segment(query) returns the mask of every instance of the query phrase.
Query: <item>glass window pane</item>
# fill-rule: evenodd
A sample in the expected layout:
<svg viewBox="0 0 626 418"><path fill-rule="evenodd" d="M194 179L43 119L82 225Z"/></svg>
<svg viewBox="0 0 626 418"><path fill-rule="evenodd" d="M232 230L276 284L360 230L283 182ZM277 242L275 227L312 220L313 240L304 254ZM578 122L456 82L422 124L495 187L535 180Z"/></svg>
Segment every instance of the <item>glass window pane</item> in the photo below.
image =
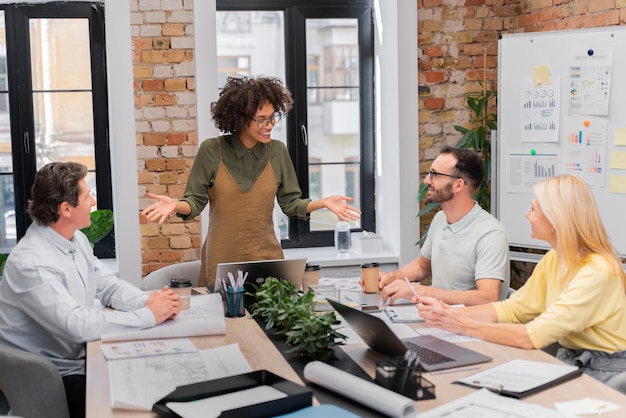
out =
<svg viewBox="0 0 626 418"><path fill-rule="evenodd" d="M359 169L360 159L360 126L358 38L358 21L354 19L307 19L306 25L307 77L307 90L309 177L312 186L311 191L317 193L319 197L340 194L353 197L355 205L359 205L360 179ZM334 229L337 217L326 209L311 213L310 231ZM360 221L352 225L353 229L360 227Z"/></svg>
<svg viewBox="0 0 626 418"><path fill-rule="evenodd" d="M9 253L16 244L17 233L16 232L14 190L11 137L10 134L10 122L8 102L7 68L6 65L6 42L4 26L5 18L4 11L0 9L0 215L0 253Z"/></svg>
<svg viewBox="0 0 626 418"><path fill-rule="evenodd" d="M91 77L89 24L87 19L30 19L30 43L32 58L31 65L33 90L91 90Z"/></svg>
<svg viewBox="0 0 626 418"><path fill-rule="evenodd" d="M13 175L8 173L0 173L0 206L1 208L0 213L4 216L0 216L0 252L5 254L10 252L12 248L16 245L17 240L17 236L15 214L14 190Z"/></svg>
<svg viewBox="0 0 626 418"><path fill-rule="evenodd" d="M33 97L35 128L35 140L37 152L37 169L52 161L76 161L85 164L90 170L95 169L94 152L94 142L92 104L92 95L88 92L59 92L57 93L35 93Z"/></svg>

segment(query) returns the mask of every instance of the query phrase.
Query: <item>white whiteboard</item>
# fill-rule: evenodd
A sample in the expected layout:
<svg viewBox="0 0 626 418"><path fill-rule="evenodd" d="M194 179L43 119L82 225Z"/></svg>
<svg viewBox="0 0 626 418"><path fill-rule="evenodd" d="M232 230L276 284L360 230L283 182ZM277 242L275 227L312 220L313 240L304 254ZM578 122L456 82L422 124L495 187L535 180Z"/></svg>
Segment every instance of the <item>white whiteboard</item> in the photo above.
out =
<svg viewBox="0 0 626 418"><path fill-rule="evenodd" d="M621 192L621 182L626 180L626 169L611 168L611 158L621 159L626 153L626 144L622 144L622 135L626 130L626 27L614 27L582 30L503 35L499 42L498 131L494 146L495 170L495 213L507 232L511 246L548 249L546 242L530 238L530 226L524 215L528 212L533 194L531 184L542 176L566 173L581 175L590 184L599 207L605 227L614 246L622 256L626 256L626 193ZM599 61L608 50L612 56L612 64L606 99L608 103L608 115L586 113L601 112L602 103L575 83L580 74L573 63L581 50ZM528 95L543 94L547 91L560 97L558 111L551 122L548 109L542 115L547 123L533 122L535 116L525 110ZM584 103L595 103L581 110L576 110L582 96L595 98ZM545 129L555 129L558 133L545 133ZM602 143L601 132L607 133ZM576 163L579 157L584 159L581 164ZM555 142L549 142L553 136L557 136ZM588 147L580 147L579 140ZM613 162L614 167L622 164Z"/></svg>

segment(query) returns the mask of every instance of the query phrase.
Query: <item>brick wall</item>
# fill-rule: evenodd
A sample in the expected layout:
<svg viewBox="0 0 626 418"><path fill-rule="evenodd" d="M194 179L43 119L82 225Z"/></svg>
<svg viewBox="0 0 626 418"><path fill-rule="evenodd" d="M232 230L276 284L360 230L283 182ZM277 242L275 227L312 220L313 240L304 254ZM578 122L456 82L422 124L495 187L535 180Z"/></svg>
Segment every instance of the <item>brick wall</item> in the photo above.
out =
<svg viewBox="0 0 626 418"><path fill-rule="evenodd" d="M146 193L163 194L176 198L182 196L196 151L197 145L194 50L192 0L130 0L133 65L138 182L141 210L154 201L146 197ZM147 222L144 216L139 215L140 221L143 275L167 265L178 262L198 259L200 244L200 221L182 222L177 216L172 216L162 225Z"/></svg>

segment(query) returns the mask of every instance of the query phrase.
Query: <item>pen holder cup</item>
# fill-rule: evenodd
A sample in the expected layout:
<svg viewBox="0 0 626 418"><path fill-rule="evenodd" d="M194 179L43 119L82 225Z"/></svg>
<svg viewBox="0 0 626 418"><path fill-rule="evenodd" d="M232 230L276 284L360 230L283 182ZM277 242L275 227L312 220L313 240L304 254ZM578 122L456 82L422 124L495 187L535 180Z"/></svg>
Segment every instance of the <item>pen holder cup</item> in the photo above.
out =
<svg viewBox="0 0 626 418"><path fill-rule="evenodd" d="M226 317L241 317L245 316L244 295L243 289L237 291L229 290L221 291L222 299L224 303L224 312Z"/></svg>
<svg viewBox="0 0 626 418"><path fill-rule="evenodd" d="M390 358L385 360L376 362L376 372L375 381L380 385L388 389L401 394L414 400L418 400L435 399L435 386L430 382L422 377L420 365L407 366L402 358Z"/></svg>

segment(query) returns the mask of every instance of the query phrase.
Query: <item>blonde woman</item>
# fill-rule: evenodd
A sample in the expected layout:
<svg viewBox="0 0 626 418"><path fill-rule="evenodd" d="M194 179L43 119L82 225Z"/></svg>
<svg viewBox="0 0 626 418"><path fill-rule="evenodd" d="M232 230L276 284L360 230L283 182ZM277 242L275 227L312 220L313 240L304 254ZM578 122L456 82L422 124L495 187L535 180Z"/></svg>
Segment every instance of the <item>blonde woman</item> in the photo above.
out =
<svg viewBox="0 0 626 418"><path fill-rule="evenodd" d="M449 306L431 298L420 298L418 306L421 315L429 325L493 342L527 349L542 348L556 342L561 344L556 356L567 363L582 367L587 374L626 393L626 276L605 231L592 192L584 181L573 175L562 175L542 181L535 186L535 196L531 202L531 208L525 217L530 221L532 237L547 242L552 248L538 264L524 286L505 301L457 309L448 309Z"/></svg>

